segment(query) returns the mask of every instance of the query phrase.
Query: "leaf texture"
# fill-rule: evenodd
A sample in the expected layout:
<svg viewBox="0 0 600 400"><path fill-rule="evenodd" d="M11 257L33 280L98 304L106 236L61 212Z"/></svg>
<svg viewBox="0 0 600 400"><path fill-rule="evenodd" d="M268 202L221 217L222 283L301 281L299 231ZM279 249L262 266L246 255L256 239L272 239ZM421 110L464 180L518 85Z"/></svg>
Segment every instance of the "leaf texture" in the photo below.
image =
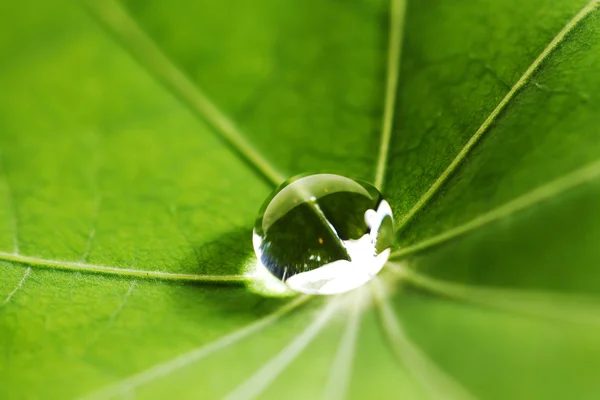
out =
<svg viewBox="0 0 600 400"><path fill-rule="evenodd" d="M0 5L0 282L0 398L282 398L432 398L533 399L596 398L600 392L595 372L600 355L599 293L600 183L600 74L600 8L597 1L502 0L478 1L272 1L55 1L27 0ZM374 284L335 298L279 297L256 292L251 227L262 201L282 177L322 170L380 183L400 225L392 261Z"/></svg>

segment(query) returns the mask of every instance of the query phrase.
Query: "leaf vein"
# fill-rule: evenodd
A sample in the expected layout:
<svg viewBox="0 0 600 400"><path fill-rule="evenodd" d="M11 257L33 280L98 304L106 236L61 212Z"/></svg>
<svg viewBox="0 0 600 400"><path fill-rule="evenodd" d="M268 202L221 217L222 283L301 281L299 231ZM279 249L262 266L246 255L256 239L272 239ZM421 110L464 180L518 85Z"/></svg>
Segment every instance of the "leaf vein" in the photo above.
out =
<svg viewBox="0 0 600 400"><path fill-rule="evenodd" d="M419 348L417 344L410 340L393 310L385 293L385 289L378 278L375 278L371 287L374 299L377 305L383 329L396 356L405 366L432 399L475 399L458 381L445 372Z"/></svg>
<svg viewBox="0 0 600 400"><path fill-rule="evenodd" d="M463 224L415 244L396 251L391 254L390 259L399 259L425 250L443 243L518 212L537 204L550 199L560 194L576 187L600 178L600 160L597 161L539 187L513 200L508 202L497 208L477 217Z"/></svg>
<svg viewBox="0 0 600 400"><path fill-rule="evenodd" d="M243 134L230 118L223 113L185 74L164 55L157 45L138 25L117 2L110 0L87 0L85 3L94 15L110 33L114 35L118 40L150 74L163 84L193 111L198 116L209 124L213 129L242 159L271 184L278 185L285 179L245 138Z"/></svg>
<svg viewBox="0 0 600 400"><path fill-rule="evenodd" d="M316 337L329 322L341 303L339 299L335 299L322 310L311 324L302 332L287 346L261 368L250 378L238 386L223 398L229 400L253 399L260 395L285 369L289 364L295 360L301 353Z"/></svg>
<svg viewBox="0 0 600 400"><path fill-rule="evenodd" d="M394 116L394 110L396 102L396 97L399 78L399 70L405 21L406 5L406 0L390 0L391 4L389 25L390 24L387 70L384 105L384 110L381 134L379 153L374 184L381 190L385 179L385 174L386 170Z"/></svg>
<svg viewBox="0 0 600 400"><path fill-rule="evenodd" d="M117 307L110 315L108 325L108 327L112 326L116 320L117 317L121 312L124 308L133 290L136 285L136 281L135 280L131 282L129 287L122 300Z"/></svg>
<svg viewBox="0 0 600 400"><path fill-rule="evenodd" d="M101 150L98 150L93 154L91 172L92 189L94 205L91 218L90 229L84 250L80 262L86 262L93 248L93 244L95 239L98 221L103 202L103 195L100 186L100 179L99 177L102 166L103 155ZM95 145L100 149L103 147L98 143ZM100 135L96 135L96 139L101 139Z"/></svg>
<svg viewBox="0 0 600 400"><path fill-rule="evenodd" d="M401 265L393 263L388 263L389 269L403 279L418 287L438 295L509 312L528 315L573 323L600 327L600 320L597 316L599 307L593 303L599 304L597 299L587 299L576 296L565 295L561 293L532 291L515 289L484 287L459 283L449 282L433 278Z"/></svg>
<svg viewBox="0 0 600 400"><path fill-rule="evenodd" d="M136 388L168 375L190 364L208 356L211 354L229 347L254 333L258 332L275 322L303 304L312 297L305 295L297 298L283 306L274 312L256 321L221 338L163 363L159 364L137 374L113 384L109 385L81 398L81 399L94 400L105 399L129 393Z"/></svg>
<svg viewBox="0 0 600 400"><path fill-rule="evenodd" d="M131 277L160 280L171 281L203 282L212 283L223 283L242 284L251 282L251 277L244 275L212 275L190 274L171 273L159 271L130 269L76 262L45 259L17 254L0 252L0 261L7 261L36 267L49 268L60 270L84 272L112 275L116 275L122 277Z"/></svg>
<svg viewBox="0 0 600 400"><path fill-rule="evenodd" d="M332 364L328 380L323 398L330 400L343 399L347 397L348 388L352 372L352 367L354 359L360 319L360 308L363 301L361 287L351 296L355 297L351 308L349 314L345 329Z"/></svg>
<svg viewBox="0 0 600 400"><path fill-rule="evenodd" d="M31 273L31 267L28 267L25 271L24 275L23 276L16 286L8 295L5 299L0 305L0 307L1 307L9 303L12 298L19 289L21 289L30 273Z"/></svg>
<svg viewBox="0 0 600 400"><path fill-rule="evenodd" d="M449 165L411 209L403 218L397 226L397 231L401 230L407 226L418 212L429 202L449 178L464 161L470 152L480 140L490 129L492 125L519 91L524 87L546 59L560 44L576 26L598 6L600 0L592 0L576 15L565 25L527 69L485 120Z"/></svg>
<svg viewBox="0 0 600 400"><path fill-rule="evenodd" d="M85 248L81 258L81 262L84 263L86 262L93 248L93 244L95 239L97 227L98 220L103 200L102 196L98 195L95 202L90 231L88 237Z"/></svg>

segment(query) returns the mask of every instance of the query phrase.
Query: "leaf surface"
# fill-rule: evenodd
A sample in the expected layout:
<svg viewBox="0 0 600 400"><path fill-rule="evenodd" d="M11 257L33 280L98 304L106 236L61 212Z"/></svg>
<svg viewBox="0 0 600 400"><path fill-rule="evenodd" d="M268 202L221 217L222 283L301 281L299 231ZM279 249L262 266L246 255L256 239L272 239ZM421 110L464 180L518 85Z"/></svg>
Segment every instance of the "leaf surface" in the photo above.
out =
<svg viewBox="0 0 600 400"><path fill-rule="evenodd" d="M600 13L597 2L533 0L476 2L407 1L405 16L391 18L389 2L176 1L72 2L25 1L1 5L0 66L0 344L0 398L109 398L136 395L142 398L246 398L251 392L262 398L367 398L376 393L379 398L596 398L600 391L594 372L600 356L598 312L600 215L598 207L600 164L600 74ZM263 296L250 286L215 281L245 277L255 263L250 241L255 213L279 177L323 170L372 181L380 175L399 224L394 260L376 283L341 297L320 299ZM394 24L401 24L402 39L400 71L388 70L388 40ZM394 111L388 154L380 152L386 102ZM391 104L389 75L400 79Z"/></svg>

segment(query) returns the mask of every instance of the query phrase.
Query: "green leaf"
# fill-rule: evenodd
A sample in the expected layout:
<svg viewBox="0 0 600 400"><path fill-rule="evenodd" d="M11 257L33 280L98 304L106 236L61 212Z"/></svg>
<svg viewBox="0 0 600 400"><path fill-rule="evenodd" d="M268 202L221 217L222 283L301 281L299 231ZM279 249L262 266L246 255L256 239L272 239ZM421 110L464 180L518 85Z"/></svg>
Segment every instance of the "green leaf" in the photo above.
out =
<svg viewBox="0 0 600 400"><path fill-rule="evenodd" d="M600 9L598 1L502 0L449 2L445 1L252 1L55 1L22 0L0 6L0 350L0 398L116 398L135 395L141 398L373 398L596 398L600 393L595 371L600 357L599 320L600 158ZM261 203L281 177L323 170L372 181L383 188L399 223L393 260L373 283L346 295L324 298L292 297L258 285L250 231Z"/></svg>

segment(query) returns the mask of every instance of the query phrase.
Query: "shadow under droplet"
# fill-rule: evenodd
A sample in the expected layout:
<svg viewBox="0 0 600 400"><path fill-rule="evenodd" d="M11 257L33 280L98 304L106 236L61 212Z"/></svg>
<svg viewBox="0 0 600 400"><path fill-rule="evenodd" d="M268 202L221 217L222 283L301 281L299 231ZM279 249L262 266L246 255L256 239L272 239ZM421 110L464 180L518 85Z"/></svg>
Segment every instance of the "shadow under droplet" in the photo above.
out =
<svg viewBox="0 0 600 400"><path fill-rule="evenodd" d="M219 276L234 275L245 275L252 272L256 265L256 258L252 244L252 231L247 229L238 229L227 233L213 241L195 245L193 251L178 264L179 270L194 274ZM206 281L208 282L178 282L173 284L181 285L181 291L191 291L196 293L199 302L208 303L217 312L232 316L249 315L259 317L274 311L291 300L291 296L276 297L267 295L251 288L252 284Z"/></svg>
<svg viewBox="0 0 600 400"><path fill-rule="evenodd" d="M188 256L179 261L178 266L178 270L190 273L204 275L241 275L245 273L247 268L248 262L254 258L254 252L252 246L252 231L247 229L238 229L222 235L217 239L212 241L201 243L191 243L192 249Z"/></svg>

